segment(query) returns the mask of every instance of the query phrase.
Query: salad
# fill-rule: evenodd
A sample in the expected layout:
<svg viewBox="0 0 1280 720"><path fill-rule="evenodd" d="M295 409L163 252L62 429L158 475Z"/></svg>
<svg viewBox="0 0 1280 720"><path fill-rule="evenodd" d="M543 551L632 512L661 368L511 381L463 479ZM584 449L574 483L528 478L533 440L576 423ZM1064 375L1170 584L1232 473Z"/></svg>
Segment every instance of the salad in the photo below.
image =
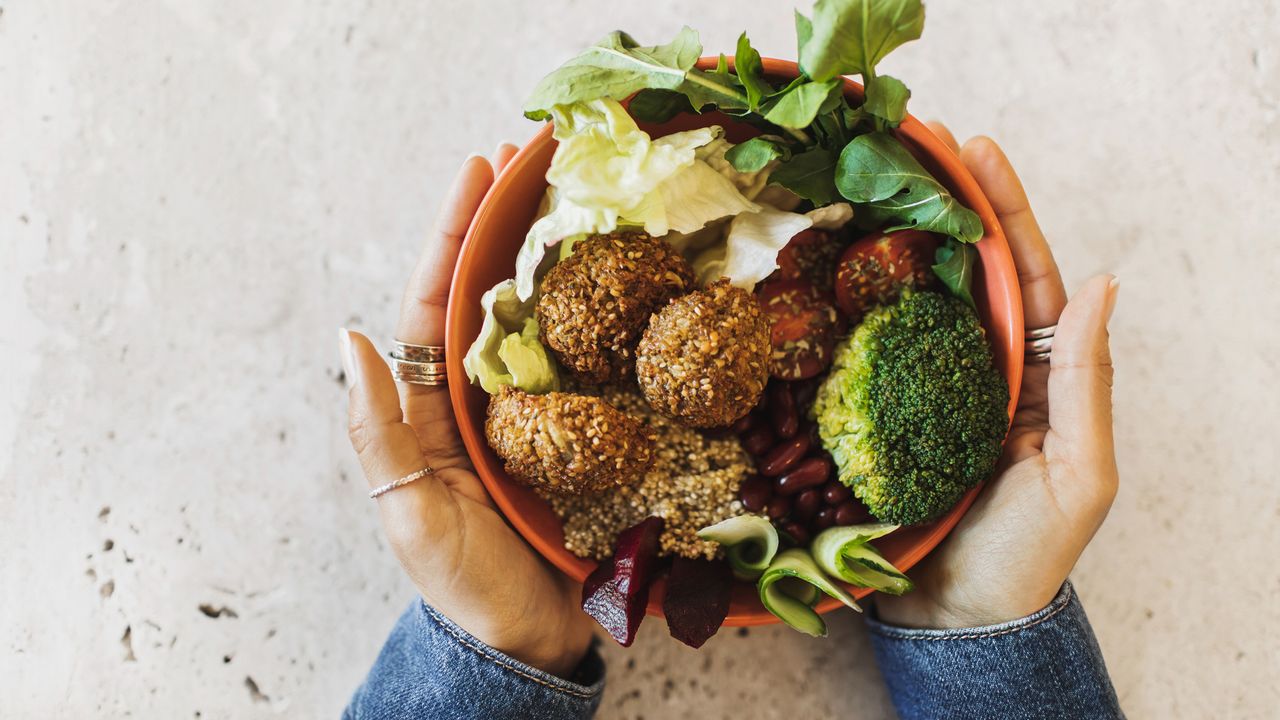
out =
<svg viewBox="0 0 1280 720"><path fill-rule="evenodd" d="M566 549L599 563L583 585L583 607L622 645L630 644L645 614L653 578L667 574L663 610L672 635L696 648L717 632L727 615L734 583L753 582L763 606L792 628L819 637L827 632L815 604L826 594L858 610L844 583L897 595L912 590L911 581L879 553L872 543L905 526L934 521L993 472L1008 424L1009 390L993 363L970 289L983 224L920 164L895 135L911 94L900 80L875 72L886 53L921 35L925 14L919 0L818 0L809 16L795 13L799 69L794 78L766 77L762 60L743 33L733 56L701 70L698 33L686 27L666 45L645 46L616 31L543 78L524 106L530 120L551 120L558 145L546 175L548 189L507 279L483 293L483 325L464 362L469 379L490 394L485 436L513 478L535 489L564 521ZM707 116L705 126L655 137L641 128L659 126L682 114ZM851 105L842 75L861 75L865 97ZM753 130L742 143L729 142L724 125Z"/></svg>

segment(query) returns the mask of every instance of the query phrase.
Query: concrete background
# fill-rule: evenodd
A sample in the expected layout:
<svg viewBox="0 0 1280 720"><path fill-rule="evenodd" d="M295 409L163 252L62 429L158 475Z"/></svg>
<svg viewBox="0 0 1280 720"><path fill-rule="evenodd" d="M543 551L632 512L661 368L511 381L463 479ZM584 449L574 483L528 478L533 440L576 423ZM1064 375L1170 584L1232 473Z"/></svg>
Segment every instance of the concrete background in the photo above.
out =
<svg viewBox="0 0 1280 720"><path fill-rule="evenodd" d="M666 41L683 22L700 29L707 49L727 51L744 28L766 55L794 56L789 3L524 1L476 3L135 0L0 0L0 674L0 717L335 717L412 593L383 542L346 439L334 328L345 324L386 340L404 281L450 175L465 155L536 131L517 111L525 92L560 60L617 26L647 41ZM1095 272L1116 271L1123 285L1113 329L1122 489L1111 516L1074 573L1126 709L1133 718L1271 718L1280 702L1280 495L1276 481L1280 278L1280 15L1274 2L933 0L924 41L901 49L885 67L911 85L915 114L947 119L960 137L984 131L1001 140L1021 171L1071 287ZM840 614L824 643L779 628L725 633L699 654L677 645L653 622L630 652L610 651L613 676L602 718L892 716L858 619Z"/></svg>

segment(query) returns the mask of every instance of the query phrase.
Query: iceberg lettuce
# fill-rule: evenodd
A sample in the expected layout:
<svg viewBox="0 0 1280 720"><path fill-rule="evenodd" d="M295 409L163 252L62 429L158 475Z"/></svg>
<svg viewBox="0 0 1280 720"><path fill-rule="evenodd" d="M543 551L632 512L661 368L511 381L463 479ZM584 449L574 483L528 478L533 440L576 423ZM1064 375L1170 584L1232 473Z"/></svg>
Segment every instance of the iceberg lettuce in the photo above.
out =
<svg viewBox="0 0 1280 720"><path fill-rule="evenodd" d="M502 385L511 385L530 393L539 394L556 390L559 386L557 367L539 340L537 322L534 316L534 300L521 301L517 296L514 279L501 282L483 294L481 301L484 317L480 333L464 358L464 367L471 382L480 384L487 393L494 394Z"/></svg>

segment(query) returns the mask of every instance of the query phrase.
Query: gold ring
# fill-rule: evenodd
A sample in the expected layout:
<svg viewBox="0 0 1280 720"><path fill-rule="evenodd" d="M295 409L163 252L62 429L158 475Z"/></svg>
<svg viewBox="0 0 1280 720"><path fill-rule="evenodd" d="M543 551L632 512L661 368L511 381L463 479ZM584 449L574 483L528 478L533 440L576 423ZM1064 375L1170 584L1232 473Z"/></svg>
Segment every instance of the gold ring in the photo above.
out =
<svg viewBox="0 0 1280 720"><path fill-rule="evenodd" d="M391 353L394 358L416 362L444 362L446 350L444 346L428 345L421 345L394 340L395 349Z"/></svg>

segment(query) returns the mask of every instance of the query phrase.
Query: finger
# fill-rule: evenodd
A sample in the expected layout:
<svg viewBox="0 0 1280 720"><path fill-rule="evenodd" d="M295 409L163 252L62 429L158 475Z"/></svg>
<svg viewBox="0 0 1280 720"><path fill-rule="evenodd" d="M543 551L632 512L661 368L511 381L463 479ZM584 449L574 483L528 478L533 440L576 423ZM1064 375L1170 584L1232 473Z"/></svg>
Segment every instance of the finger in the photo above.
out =
<svg viewBox="0 0 1280 720"><path fill-rule="evenodd" d="M1105 275L1092 278L1071 300L1062 314L1054 340L1049 379L1049 431L1045 439L1045 454L1051 464L1055 462L1067 463L1081 472L1076 475L1104 483L1115 476L1111 391L1113 373L1109 348L1108 322L1117 298L1118 284L1114 276Z"/></svg>
<svg viewBox="0 0 1280 720"><path fill-rule="evenodd" d="M518 147L513 144L504 142L495 149L492 159L492 164L495 170L495 174L501 174L507 165L518 151Z"/></svg>
<svg viewBox="0 0 1280 720"><path fill-rule="evenodd" d="M402 419L396 387L389 369L371 342L362 334L341 330L344 369L349 379L349 435L370 487L380 486L419 471L428 466L428 462L421 452L417 435ZM379 496L379 508L388 535L393 543L402 544L420 535L429 537L442 530L437 522L440 513L456 507L445 486L432 474Z"/></svg>
<svg viewBox="0 0 1280 720"><path fill-rule="evenodd" d="M928 128L954 152L958 155L960 152L960 147L955 137L945 125L938 121L929 121L925 123Z"/></svg>
<svg viewBox="0 0 1280 720"><path fill-rule="evenodd" d="M445 312L453 271L463 239L474 215L493 180L493 168L482 156L472 156L465 161L443 205L435 227L412 274L403 299L396 338L404 342L425 345L440 345L444 343Z"/></svg>
<svg viewBox="0 0 1280 720"><path fill-rule="evenodd" d="M973 175L992 206L1007 238L1020 281L1026 328L1039 328L1056 324L1066 302L1065 289L1050 247L1033 214L1023 186L1007 157L995 142L985 136L968 140L961 150L961 159Z"/></svg>

